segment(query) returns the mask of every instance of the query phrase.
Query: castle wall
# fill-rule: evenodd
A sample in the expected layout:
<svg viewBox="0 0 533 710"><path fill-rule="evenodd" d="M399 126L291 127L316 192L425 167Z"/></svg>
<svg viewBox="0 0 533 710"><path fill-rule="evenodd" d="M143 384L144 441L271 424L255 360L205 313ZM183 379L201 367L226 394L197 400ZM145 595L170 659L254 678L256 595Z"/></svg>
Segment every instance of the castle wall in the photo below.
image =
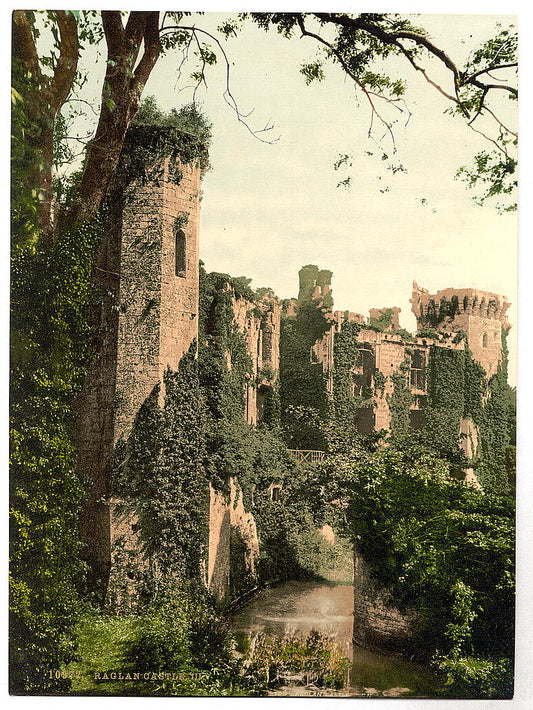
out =
<svg viewBox="0 0 533 710"><path fill-rule="evenodd" d="M416 618L414 614L402 613L391 603L387 592L371 575L371 569L355 549L354 559L354 642L364 647L401 652L415 632L416 624Z"/></svg>
<svg viewBox="0 0 533 710"><path fill-rule="evenodd" d="M115 427L115 441L128 434L136 414L141 405L157 383L161 382L167 366L176 371L181 358L198 334L198 250L200 169L192 165L181 166L183 176L178 186L168 180L168 158L165 162L162 179L157 183L142 185L135 183L127 190L122 217L120 282L117 363ZM186 267L183 275L176 275L176 253L175 220L185 214L187 221L180 228L184 232Z"/></svg>
<svg viewBox="0 0 533 710"><path fill-rule="evenodd" d="M253 303L243 298L233 298L232 304L235 322L239 330L244 334L246 342L246 350L252 361L252 379L246 384L246 422L255 425L261 421L264 396L271 390L277 379L279 371L281 319L281 304L275 296L268 294L257 302Z"/></svg>
<svg viewBox="0 0 533 710"><path fill-rule="evenodd" d="M207 585L209 589L219 601L229 601L256 586L258 582L257 566L259 557L259 543L255 521L252 515L245 510L241 492L237 488L235 480L231 478L229 482L229 495L210 487L210 515L207 569Z"/></svg>
<svg viewBox="0 0 533 710"><path fill-rule="evenodd" d="M105 236L97 261L95 282L101 293L101 306L93 315L96 334L95 355L89 369L84 387L75 404L77 418L75 431L78 447L78 473L92 481L89 496L84 503L81 518L82 537L86 544L86 556L89 566L89 584L104 596L112 566L118 567L116 540L129 546L136 545L129 538L134 522L114 513L114 503L111 499L111 477L115 445L120 438L127 438L141 405L159 382L168 366L176 370L181 357L197 336L198 308L198 246L200 169L193 165L180 165L183 176L178 186L172 182L169 173L169 159L149 167L152 178L147 182L131 181L120 171L110 191L108 219L105 228ZM176 275L176 218L183 232L186 267L181 275Z"/></svg>
<svg viewBox="0 0 533 710"><path fill-rule="evenodd" d="M488 376L495 374L502 357L502 331L510 327L506 313L510 305L505 296L472 288L460 289L442 289L431 295L426 289L420 287L414 281L411 303L413 312L417 319L418 328L431 327L432 319L438 319L437 330L441 332L456 333L462 330L467 335L469 347L473 356L483 367ZM440 313L443 309L442 318Z"/></svg>

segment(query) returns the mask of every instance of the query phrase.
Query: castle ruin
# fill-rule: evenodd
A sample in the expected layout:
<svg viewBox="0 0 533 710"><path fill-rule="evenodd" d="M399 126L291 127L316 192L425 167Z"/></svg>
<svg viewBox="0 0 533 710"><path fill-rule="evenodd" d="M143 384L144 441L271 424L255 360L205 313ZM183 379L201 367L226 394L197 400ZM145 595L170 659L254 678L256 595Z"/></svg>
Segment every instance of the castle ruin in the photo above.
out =
<svg viewBox="0 0 533 710"><path fill-rule="evenodd" d="M102 294L102 305L94 317L97 336L96 355L77 405L78 473L91 480L91 492L82 512L82 530L93 587L99 584L102 600L119 564L115 551L118 541L131 560L140 556L135 516L120 514L112 493L110 480L116 443L127 438L142 405L157 385L161 385L166 369L177 370L181 358L198 340L199 294L200 169L196 162L182 163L178 154L171 153L155 159L141 177L121 172L110 192L106 237L99 256L96 279ZM393 378L408 363L408 384L412 397L409 415L412 429L423 428L427 388L427 371L430 348L464 351L466 342L488 376L495 373L502 358L502 331L510 327L505 314L510 304L501 296L472 289L446 289L433 295L413 284L412 306L422 336L406 338L399 328L399 308L372 309L368 320L360 314L333 310L330 272L304 266L299 297L284 305L271 291L253 303L231 294L235 326L245 336L246 350L253 364L253 378L245 385L246 421L254 426L263 420L265 401L280 377L280 333L283 319L294 317L302 299L320 304L330 322L329 330L313 345L309 358L322 367L331 397L335 367L335 341L347 322L359 327L351 371L352 396L359 397L372 384L373 395L355 421L362 434L391 429L390 399L394 388ZM259 545L253 517L245 509L236 482L230 477L230 491L205 490L209 524L203 582L222 600L228 593L232 530L245 542L247 568L253 580ZM460 425L464 450L469 459L475 454L476 434L474 422L462 417ZM316 275L309 288L309 270Z"/></svg>

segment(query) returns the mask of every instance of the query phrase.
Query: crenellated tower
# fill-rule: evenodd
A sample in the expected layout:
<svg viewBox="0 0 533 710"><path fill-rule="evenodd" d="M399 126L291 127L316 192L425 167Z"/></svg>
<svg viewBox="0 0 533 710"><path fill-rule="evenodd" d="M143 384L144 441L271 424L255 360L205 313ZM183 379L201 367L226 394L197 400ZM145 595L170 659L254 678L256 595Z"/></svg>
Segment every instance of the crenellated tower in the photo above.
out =
<svg viewBox="0 0 533 710"><path fill-rule="evenodd" d="M436 294L430 294L427 289L420 288L414 280L411 303L413 312L417 320L418 330L431 329L441 333L458 333L462 331L466 334L469 347L473 356L483 367L488 376L495 374L502 357L502 333L511 327L506 314L510 304L505 296L472 288L458 289L449 288L437 291Z"/></svg>

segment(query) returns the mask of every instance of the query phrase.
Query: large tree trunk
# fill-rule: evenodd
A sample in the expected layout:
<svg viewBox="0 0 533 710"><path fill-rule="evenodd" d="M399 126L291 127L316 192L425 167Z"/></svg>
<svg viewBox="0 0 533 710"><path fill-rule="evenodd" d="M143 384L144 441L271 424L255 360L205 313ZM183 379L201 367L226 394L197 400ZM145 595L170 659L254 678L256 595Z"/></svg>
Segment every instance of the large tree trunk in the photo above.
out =
<svg viewBox="0 0 533 710"><path fill-rule="evenodd" d="M158 24L159 12L131 12L124 28L119 11L102 11L102 20L108 49L106 73L102 93L100 117L95 136L90 145L77 201L67 212L60 216L58 227L59 231L72 228L91 218L95 214L104 198L116 168L128 127L138 109L143 88L161 52ZM141 44L144 48L142 58L137 62Z"/></svg>
<svg viewBox="0 0 533 710"><path fill-rule="evenodd" d="M79 47L77 20L69 11L54 11L54 18L59 30L57 43L59 52L52 77L42 73L32 28L33 12L18 10L13 15L14 80L18 77L16 86L24 101L24 106L31 129L27 135L29 163L27 186L39 196L38 225L44 243L57 239L61 233L91 219L100 207L116 168L128 126L137 112L144 86L161 53L159 33L159 11L131 11L124 27L120 11L102 11L102 20L108 52L106 73L102 93L100 116L95 136L89 147L77 201L59 214L54 227L51 222L54 127L57 114L69 96L77 70Z"/></svg>
<svg viewBox="0 0 533 710"><path fill-rule="evenodd" d="M32 12L19 10L13 13L13 84L22 97L28 122L28 129L26 134L28 163L28 186L38 197L37 224L45 242L51 238L52 175L54 144L54 127L57 115L69 95L77 69L79 49L77 21L73 15L65 11L55 11L55 17L59 31L59 56L56 62L52 77L42 73L32 29Z"/></svg>

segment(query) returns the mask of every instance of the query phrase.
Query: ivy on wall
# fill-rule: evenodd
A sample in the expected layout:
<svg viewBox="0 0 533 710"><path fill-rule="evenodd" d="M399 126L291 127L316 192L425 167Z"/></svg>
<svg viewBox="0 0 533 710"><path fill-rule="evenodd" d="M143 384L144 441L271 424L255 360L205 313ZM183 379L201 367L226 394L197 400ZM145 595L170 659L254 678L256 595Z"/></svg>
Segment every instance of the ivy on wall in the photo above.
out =
<svg viewBox="0 0 533 710"><path fill-rule="evenodd" d="M321 301L309 299L298 303L296 317L283 318L281 326L280 351L280 384L281 420L286 432L287 441L289 448L299 449L324 450L326 443L322 428L329 416L329 403L326 378L321 363L311 361L311 349L317 340L323 337L331 325L325 314L325 309Z"/></svg>
<svg viewBox="0 0 533 710"><path fill-rule="evenodd" d="M206 469L205 418L205 407L199 384L197 361L195 357L196 344L194 342L188 353L183 356L176 372L167 369L163 382L163 403L161 407L160 385L156 386L139 411L127 441L117 447L117 460L113 484L114 494L120 499L122 507L132 512L138 520L138 533L144 554L151 560L152 568L156 567L160 580L147 580L149 597L155 593L157 584L177 578L200 580L207 536L207 506L208 474Z"/></svg>
<svg viewBox="0 0 533 710"><path fill-rule="evenodd" d="M243 398L246 386L261 386L251 380L252 364L246 353L246 341L234 322L233 299L244 298L249 303L252 316L263 317L262 310L257 308L257 301L264 293L250 290L248 280L232 278L226 274L207 273L201 266L200 278L199 367L200 383L208 408L206 443L212 484L227 492L228 477L233 477L241 493L245 509L253 514L258 533L260 550L259 569L260 582L319 576L330 548L316 530L323 524L323 508L318 503L317 490L310 491L309 471L304 471L289 455L286 442L288 433L300 428L305 430L307 448L321 448L328 403L322 366L310 362L310 350L316 339L322 336L329 324L317 302L304 301L296 318L291 321L290 334L282 330L280 382L274 384L271 394L265 399L263 423L256 427L246 424ZM230 546L231 563L230 578L230 594L238 595L247 589L247 571L243 563L247 545L233 530ZM280 486L279 500L272 500L271 484ZM274 374L266 368L258 377L271 380ZM292 383L290 392L295 398L287 402L287 379ZM284 429L279 422L282 406ZM302 383L310 388L302 394Z"/></svg>
<svg viewBox="0 0 533 710"><path fill-rule="evenodd" d="M391 377L393 385L393 390L392 394L387 396L387 402L390 410L391 422L391 433L394 438L400 440L408 435L410 431L410 410L413 400L410 385L410 369L411 359L408 354Z"/></svg>
<svg viewBox="0 0 533 710"><path fill-rule="evenodd" d="M299 287L298 302L312 301L315 288L317 286L322 290L331 284L332 272L328 270L321 270L315 265L306 265L301 268L299 272ZM328 309L333 308L333 299L331 293L323 295L321 301L323 306Z"/></svg>
<svg viewBox="0 0 533 710"><path fill-rule="evenodd" d="M126 175L129 182L138 179L145 181L149 179L157 182L161 176L159 172L163 159L170 158L169 175L170 180L178 185L183 175L178 164L190 164L196 161L204 174L209 168L209 150L212 126L194 104L187 105L178 110L173 109L166 115L157 107L154 97L147 97L142 103L127 133L121 157L121 171Z"/></svg>
<svg viewBox="0 0 533 710"><path fill-rule="evenodd" d="M508 385L507 378L508 356L507 341L507 332L502 333L502 358L496 373L488 380L486 401L481 412L480 441L480 453L479 476L484 488L498 494L509 493L514 485L516 462L516 391Z"/></svg>
<svg viewBox="0 0 533 710"><path fill-rule="evenodd" d="M479 431L479 442L478 453L472 463L483 488L488 492L499 494L508 493L514 476L515 416L514 392L507 382L507 350L504 333L502 343L502 360L496 373L488 381L484 369L473 357L467 345L464 351L459 351L431 346L428 373L428 405L425 413L427 423L421 435L423 441L439 454L455 465L459 471L466 467L467 461L459 446L460 421L462 417L470 417Z"/></svg>
<svg viewBox="0 0 533 710"><path fill-rule="evenodd" d="M340 425L353 425L357 410L366 403L362 397L354 396L354 383L352 370L357 356L357 349L359 345L358 338L361 327L358 323L345 321L342 325L341 331L335 334L334 345L333 390L333 409L335 421Z"/></svg>

